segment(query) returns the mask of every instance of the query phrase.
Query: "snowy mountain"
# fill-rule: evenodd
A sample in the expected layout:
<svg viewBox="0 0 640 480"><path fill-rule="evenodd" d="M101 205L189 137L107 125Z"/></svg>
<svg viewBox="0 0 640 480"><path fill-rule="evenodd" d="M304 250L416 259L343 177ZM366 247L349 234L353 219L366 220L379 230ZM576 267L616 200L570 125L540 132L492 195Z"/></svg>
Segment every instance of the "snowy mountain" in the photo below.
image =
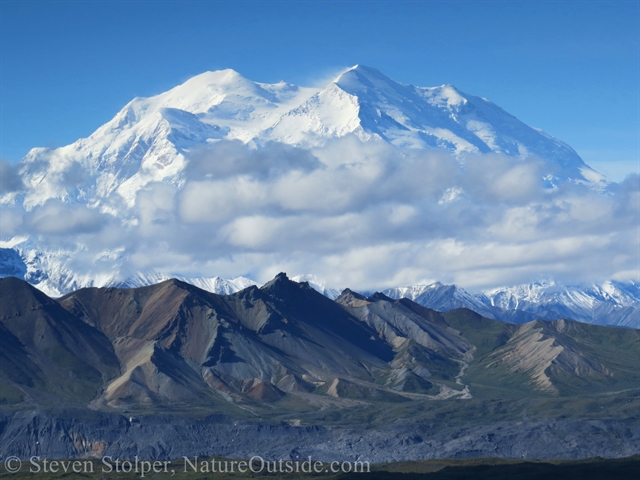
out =
<svg viewBox="0 0 640 480"><path fill-rule="evenodd" d="M306 282L314 289L325 296L333 300L337 299L341 295L341 290L333 288L328 287L324 281L312 274L305 274L292 277L292 280L299 283Z"/></svg>
<svg viewBox="0 0 640 480"><path fill-rule="evenodd" d="M640 328L640 284L633 282L621 282L611 281L598 285L566 286L553 283L537 283L492 289L473 294L456 285L446 285L439 282L431 284L390 288L382 291L386 296L393 299L408 298L423 306L440 311L448 311L460 308L469 308L486 317L513 323L522 323L536 319L553 320L560 318L567 318L593 324ZM85 287L120 287L133 288L157 284L173 277L210 292L225 295L231 294L258 283L248 278L223 279L219 277L203 278L193 278L157 272L139 272L123 278L114 267L112 273L81 275L66 266L68 257L57 252L51 253L41 252L31 249L24 250L18 245L13 248L0 248L0 278L11 276L26 280L49 296L58 297ZM334 301L340 294L341 290L328 286L325 281L311 274L292 276L293 281L306 282L317 291Z"/></svg>
<svg viewBox="0 0 640 480"><path fill-rule="evenodd" d="M553 320L560 318L568 318L591 324L612 325L636 328L640 328L640 284L633 282L621 282L612 281L597 285L564 286L553 283L537 283L493 289L472 295L456 285L444 285L440 283L388 289L383 292L392 299L408 298L424 306L441 311L446 311L463 307L471 309L487 317L514 323L522 323L536 319Z"/></svg>
<svg viewBox="0 0 640 480"><path fill-rule="evenodd" d="M88 137L57 149L33 148L22 161L21 172L27 190L21 193L11 192L0 198L0 204L19 202L28 210L53 198L86 204L117 215L124 215L133 204L137 192L152 182L166 182L180 186L187 163L186 155L193 150L224 138L257 145L272 141L308 148L320 145L333 138L354 135L364 141L383 141L399 147L443 149L463 158L465 154L494 152L517 158L533 155L544 159L547 165L546 175L551 183L568 179L596 185L607 185L607 180L588 167L572 149L562 142L524 124L488 100L463 93L450 85L435 87L417 87L397 83L371 67L355 66L321 89L300 87L286 83L266 84L251 81L232 70L203 73L160 95L132 100L111 120Z"/></svg>
<svg viewBox="0 0 640 480"><path fill-rule="evenodd" d="M449 311L458 308L469 308L489 318L496 318L492 308L488 308L486 304L474 296L463 289L455 285L445 285L439 282L433 284L402 287L397 287L384 290L382 293L393 299L407 298L421 305L440 311Z"/></svg>
<svg viewBox="0 0 640 480"><path fill-rule="evenodd" d="M222 138L235 139L248 142L276 121L278 117L313 94L315 90L282 83L271 85L256 83L246 79L233 70L203 73L164 93L150 98L137 98L128 103L115 117L88 137L65 147L56 149L36 148L31 150L22 162L22 176L27 187L23 202L27 209L53 198L99 206L108 211L132 206L136 192L151 182L163 181L178 184L186 165L185 152L196 147ZM123 199L126 206L118 204ZM4 197L3 202L13 199Z"/></svg>
<svg viewBox="0 0 640 480"><path fill-rule="evenodd" d="M640 284L633 282L621 282L612 281L597 285L568 286L555 284L554 282L540 283L495 289L483 292L478 298L486 305L504 311L522 311L542 319L570 318L589 323L632 327L636 328L640 327ZM501 319L500 314L495 317Z"/></svg>
<svg viewBox="0 0 640 480"><path fill-rule="evenodd" d="M460 155L472 153L499 153L513 157L535 155L548 161L559 167L564 178L581 178L582 170L591 171L575 152L566 144L524 124L488 100L463 93L450 84L437 87L416 87L395 82L377 70L366 66L355 66L296 108L286 113L266 133L268 138L295 145L311 146L322 144L327 138L354 134L363 140L380 139L400 147L421 148L442 148Z"/></svg>

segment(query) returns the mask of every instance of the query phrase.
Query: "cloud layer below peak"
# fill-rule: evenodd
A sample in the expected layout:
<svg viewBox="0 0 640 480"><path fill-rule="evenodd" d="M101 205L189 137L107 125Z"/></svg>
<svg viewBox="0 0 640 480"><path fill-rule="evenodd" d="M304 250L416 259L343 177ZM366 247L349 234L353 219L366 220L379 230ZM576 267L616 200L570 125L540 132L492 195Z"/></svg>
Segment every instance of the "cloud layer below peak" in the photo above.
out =
<svg viewBox="0 0 640 480"><path fill-rule="evenodd" d="M468 156L461 161L443 152L407 150L373 142L363 143L354 138L343 138L311 151L274 143L256 149L235 141L225 141L191 152L179 186L156 182L137 194L135 205L120 218L83 205L52 201L26 212L19 206L2 208L2 236L29 235L35 243L49 250L81 250L69 266L86 273L110 264L125 276L142 269L190 276L250 277L263 282L282 270L292 275L312 272L332 286L369 289L440 281L477 289L528 282L549 277L568 283L628 278L637 280L639 267L640 177L633 174L605 195L569 181L551 190L544 185L545 164L539 159L516 160L495 154ZM3 191L20 188L20 180L10 171L3 179Z"/></svg>

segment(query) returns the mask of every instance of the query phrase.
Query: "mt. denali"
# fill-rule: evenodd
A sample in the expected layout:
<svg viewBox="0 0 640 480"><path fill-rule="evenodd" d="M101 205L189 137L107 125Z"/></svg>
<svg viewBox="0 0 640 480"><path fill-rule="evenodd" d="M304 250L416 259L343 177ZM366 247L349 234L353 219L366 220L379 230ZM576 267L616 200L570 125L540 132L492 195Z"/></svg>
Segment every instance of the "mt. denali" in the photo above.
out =
<svg viewBox="0 0 640 480"><path fill-rule="evenodd" d="M14 193L4 195L0 203L21 201L27 210L54 198L69 202L82 202L106 212L121 214L134 203L136 193L151 182L167 182L179 186L187 161L185 155L194 149L221 139L236 139L254 146L274 141L304 148L318 147L332 138L354 135L364 141L382 141L399 147L444 149L463 159L465 154L493 152L516 158L532 155L544 159L547 166L547 179L552 185L568 179L603 186L608 183L606 179L588 167L570 147L542 132L524 124L488 100L465 94L449 84L436 87L417 87L397 83L371 67L355 66L321 89L300 87L282 82L273 85L253 82L230 70L203 73L160 95L132 100L114 118L88 137L58 149L34 148L23 159L21 171L27 190L22 199Z"/></svg>
<svg viewBox="0 0 640 480"><path fill-rule="evenodd" d="M131 214L138 193L156 181L182 188L190 154L222 140L235 140L256 149L275 142L310 151L336 138L354 136L363 142L376 142L404 149L423 149L449 152L463 165L476 154L497 153L517 160L531 156L541 159L547 187L570 181L602 190L609 185L608 180L587 166L570 146L523 123L488 100L463 93L451 85L419 87L397 83L375 69L359 65L347 70L323 88L307 88L286 83L268 84L252 82L231 69L203 73L160 95L132 100L115 117L88 137L58 149L32 148L18 167L25 189L0 195L0 205L22 205L27 212L52 199L66 203L84 205L123 221L134 221ZM538 315L535 305L556 305L554 311L566 316L573 312L583 321L600 321L586 311L603 303L602 312L611 306L619 314L614 323L631 326L640 301L635 283L626 290L628 295L604 297L609 287L597 286L568 290L550 303L548 295L531 296L536 286L516 287L471 295L457 286L434 285L386 291L387 296L417 298L422 296L426 305L444 309L467 306L493 318L520 320L526 317L508 316L513 310ZM169 277L165 272L134 272L124 279L118 271L80 276L68 265L73 252L41 251L33 238L0 238L0 276L16 275L56 297L85 286L139 286L159 282ZM254 283L247 279L191 278L175 275L188 282L217 293L231 293ZM339 294L313 276L301 277L330 298ZM557 305L574 305L565 311Z"/></svg>

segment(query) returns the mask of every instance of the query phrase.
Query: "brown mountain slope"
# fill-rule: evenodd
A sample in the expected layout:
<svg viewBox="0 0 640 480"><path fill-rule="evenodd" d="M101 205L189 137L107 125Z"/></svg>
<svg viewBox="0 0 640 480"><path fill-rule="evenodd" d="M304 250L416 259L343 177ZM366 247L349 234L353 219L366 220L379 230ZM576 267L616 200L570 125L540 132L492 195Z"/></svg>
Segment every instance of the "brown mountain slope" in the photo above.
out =
<svg viewBox="0 0 640 480"><path fill-rule="evenodd" d="M339 376L373 382L372 370L384 370L392 356L392 349L370 329L339 306L306 285L298 284L281 275L261 289L253 287L229 296L215 295L174 280L139 289L84 289L63 297L60 302L69 312L102 329L111 339L122 366L122 375L106 387L104 399L110 406L130 401L149 403L199 398L211 402L211 396L229 394L244 395L243 382L256 379L270 384L262 390L268 391L289 374L304 380L307 385L320 385ZM174 368L176 362L181 364L182 368Z"/></svg>
<svg viewBox="0 0 640 480"><path fill-rule="evenodd" d="M176 280L170 280L156 285L135 289L82 289L60 299L60 304L73 314L104 331L112 342L122 367L121 375L106 387L102 400L112 406L130 403L155 404L167 402L201 402L214 405L222 400L217 389L212 387L203 371L203 367L222 342L223 331L231 325L233 316L219 296Z"/></svg>
<svg viewBox="0 0 640 480"><path fill-rule="evenodd" d="M581 395L632 388L637 388L640 382L640 330L597 326L564 319L549 321L538 320L519 325L510 324L483 318L465 308L443 314L444 318L477 348L466 375L473 391L473 384L488 386L528 395Z"/></svg>

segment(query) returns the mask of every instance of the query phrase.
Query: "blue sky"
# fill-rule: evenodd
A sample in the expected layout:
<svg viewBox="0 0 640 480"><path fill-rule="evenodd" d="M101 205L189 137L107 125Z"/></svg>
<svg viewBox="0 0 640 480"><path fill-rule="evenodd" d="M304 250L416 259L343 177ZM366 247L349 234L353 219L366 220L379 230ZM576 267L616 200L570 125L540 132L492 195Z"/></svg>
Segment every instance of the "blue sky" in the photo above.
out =
<svg viewBox="0 0 640 480"><path fill-rule="evenodd" d="M487 97L526 123L541 128L572 146L590 165L617 180L639 169L639 1L317 1L52 1L0 1L1 97L0 157L16 163L32 146L63 146L91 133L135 96L149 96L168 89L203 71L232 68L254 81L268 82L286 81L305 85L319 82L343 68L357 63L376 67L397 81L423 86L451 83L467 93Z"/></svg>

